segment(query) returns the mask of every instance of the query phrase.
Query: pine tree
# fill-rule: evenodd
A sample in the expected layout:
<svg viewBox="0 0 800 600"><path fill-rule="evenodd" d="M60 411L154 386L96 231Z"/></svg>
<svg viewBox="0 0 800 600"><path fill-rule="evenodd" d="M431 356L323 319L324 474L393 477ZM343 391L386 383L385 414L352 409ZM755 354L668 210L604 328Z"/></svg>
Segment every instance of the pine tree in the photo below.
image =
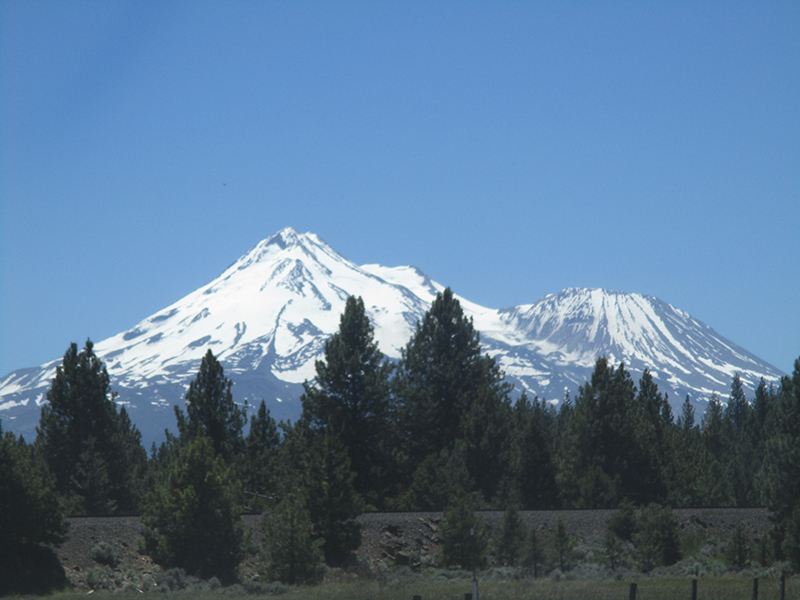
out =
<svg viewBox="0 0 800 600"><path fill-rule="evenodd" d="M672 424L672 416L667 398L661 394L649 370L645 369L639 381L638 392L635 399L636 415L634 425L635 444L632 455L625 458L639 478L632 481L626 496L636 498L637 502L644 503L666 500L671 480L671 466L668 462L670 435Z"/></svg>
<svg viewBox="0 0 800 600"><path fill-rule="evenodd" d="M351 470L349 457L343 444L333 432L327 431L323 436L314 438L313 445L310 449L306 471L309 508L315 534L321 541L326 563L333 566L341 565L349 555L359 547L361 540L360 526L354 519L363 512L363 501L352 485L356 474Z"/></svg>
<svg viewBox="0 0 800 600"><path fill-rule="evenodd" d="M534 578L539 577L539 567L545 560L544 550L534 527L530 529L526 538L524 552L524 565L532 569Z"/></svg>
<svg viewBox="0 0 800 600"><path fill-rule="evenodd" d="M528 400L527 395L523 393L513 410L515 424L512 455L519 487L519 491L522 507L529 509L554 509L559 505L558 490L556 484L556 470L552 447L555 430L555 409L549 407L536 396L532 403Z"/></svg>
<svg viewBox="0 0 800 600"><path fill-rule="evenodd" d="M283 497L272 512L265 517L265 546L269 555L267 574L271 580L277 580L287 584L314 584L321 580L324 568L321 546L322 541L314 538L312 524L307 507L307 503L301 492L296 489Z"/></svg>
<svg viewBox="0 0 800 600"><path fill-rule="evenodd" d="M325 343L325 360L316 362L316 379L314 383L304 382L305 391L301 399L304 417L313 429L319 431L329 428L336 432L345 446L356 476L354 484L357 491L373 505L381 506L394 473L391 454L390 399L389 379L392 367L379 350L362 299L351 296L347 300L344 312L341 317L339 331Z"/></svg>
<svg viewBox="0 0 800 600"><path fill-rule="evenodd" d="M474 418L479 412L488 416L491 421L501 420L511 386L503 381L503 374L493 359L481 351L479 335L472 323L464 314L459 302L449 288L437 296L403 352L395 381L399 407L400 429L409 468L406 473L409 480L415 468L428 456L437 455L444 449L452 450L457 440L465 438L468 424L465 419L475 404ZM487 476L480 471L479 451L471 451L468 460L470 474L485 494L491 495L496 487L494 480L480 481ZM474 419L469 427L482 437L484 433L478 432ZM473 440L469 443L485 444L485 440ZM486 429L487 440L495 435Z"/></svg>
<svg viewBox="0 0 800 600"><path fill-rule="evenodd" d="M516 507L512 504L505 511L501 528L499 531L495 542L497 559L501 564L509 566L516 566L523 557L524 547L527 532Z"/></svg>
<svg viewBox="0 0 800 600"><path fill-rule="evenodd" d="M227 463L232 463L243 449L242 431L245 421L246 409L239 408L233 401L231 390L232 382L225 377L223 367L209 349L203 358L196 379L191 382L186 397L186 414L176 405L175 410L181 443L185 444L200 435L208 437L212 442L216 453L222 455Z"/></svg>
<svg viewBox="0 0 800 600"><path fill-rule="evenodd" d="M590 381L582 386L573 406L562 410L559 450L561 454L559 479L568 498L572 497L575 505L584 508L614 507L621 498L636 498L642 494L642 481L648 481L653 466L646 462L647 455L638 444L635 428L635 387L623 363L617 370L603 357L597 361ZM643 479L645 472L649 477Z"/></svg>
<svg viewBox="0 0 800 600"><path fill-rule="evenodd" d="M775 537L780 542L784 541L787 525L791 523L797 533L797 548L800 548L800 357L794 362L794 369L791 377L783 377L777 395L777 405L775 409L774 430L767 441L764 461L757 478L762 492L762 498L773 513L776 526ZM797 557L800 564L800 550Z"/></svg>
<svg viewBox="0 0 800 600"><path fill-rule="evenodd" d="M681 417L680 415L677 422L678 428L685 432L693 429L695 425L695 411L688 393L682 405Z"/></svg>
<svg viewBox="0 0 800 600"><path fill-rule="evenodd" d="M12 433L3 434L0 422L0 597L9 594L43 594L66 583L63 570L51 548L44 548L41 544L59 545L64 541L69 525L64 518L58 500L51 487L53 479L46 464L34 447L26 444L22 438L17 439ZM53 576L60 573L60 579Z"/></svg>
<svg viewBox="0 0 800 600"><path fill-rule="evenodd" d="M552 537L552 544L556 559L558 562L559 568L563 573L567 569L575 543L574 538L567 531L564 521L560 517L557 521L556 529Z"/></svg>
<svg viewBox="0 0 800 600"><path fill-rule="evenodd" d="M633 540L642 570L648 571L657 566L674 564L681 558L680 541L680 532L677 521L671 509L657 504L653 503L638 511L636 530L633 536Z"/></svg>
<svg viewBox="0 0 800 600"><path fill-rule="evenodd" d="M750 406L746 398L739 374L735 373L732 381L730 397L726 409L727 415L731 422L735 431L739 432L744 428L749 416Z"/></svg>
<svg viewBox="0 0 800 600"><path fill-rule="evenodd" d="M277 493L276 484L275 464L280 438L275 420L270 416L270 412L266 407L266 403L262 400L256 415L251 416L249 433L245 441L245 462L243 466L243 483L246 493L251 496L249 503L251 509L261 507L272 497Z"/></svg>
<svg viewBox="0 0 800 600"><path fill-rule="evenodd" d="M474 484L474 488L487 501L498 500L507 502L510 498L497 498L505 492L503 488L507 477L510 473L513 435L512 408L508 397L497 393L491 387L486 386L476 394L466 414L462 416L461 439L464 443L466 464Z"/></svg>
<svg viewBox="0 0 800 600"><path fill-rule="evenodd" d="M468 494L462 494L453 500L451 504L444 511L445 522L441 525L441 558L444 566L459 566L463 569L481 568L485 565L486 551L488 544L485 523L475 514L474 501Z"/></svg>
<svg viewBox="0 0 800 600"><path fill-rule="evenodd" d="M17 439L12 432L3 434L0 423L0 505L0 549L6 549L25 544L52 544L59 545L63 541L68 528L57 499L51 488L52 478L47 466L32 446L27 445L22 438Z"/></svg>
<svg viewBox="0 0 800 600"><path fill-rule="evenodd" d="M111 514L117 512L129 512L138 509L141 476L146 462L146 454L140 443L141 435L129 419L124 407L118 412L105 366L94 353L92 341L87 340L85 347L79 353L76 344L71 344L57 370L47 397L48 403L42 407L36 442L56 479L54 487L74 514Z"/></svg>
<svg viewBox="0 0 800 600"><path fill-rule="evenodd" d="M464 494L475 487L466 464L466 443L462 440L457 440L453 450L443 449L439 454L426 457L414 472L413 478L407 490L398 500L398 508L405 510L441 510L449 504L453 498Z"/></svg>
<svg viewBox="0 0 800 600"><path fill-rule="evenodd" d="M243 534L240 522L241 504L241 484L235 477L232 467L226 465L221 456L217 455L212 441L203 435L198 435L181 448L178 458L168 469L166 476L159 481L153 493L149 495L142 520L147 529L148 549L151 555L164 566L183 568L189 573L205 579L217 577L226 583L235 580L237 567L241 559Z"/></svg>

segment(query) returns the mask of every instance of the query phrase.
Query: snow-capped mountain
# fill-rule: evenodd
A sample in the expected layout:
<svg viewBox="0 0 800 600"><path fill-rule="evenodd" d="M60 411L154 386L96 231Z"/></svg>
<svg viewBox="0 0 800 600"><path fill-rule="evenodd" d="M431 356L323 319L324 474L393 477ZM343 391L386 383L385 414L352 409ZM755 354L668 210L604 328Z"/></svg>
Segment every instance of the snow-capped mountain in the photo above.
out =
<svg viewBox="0 0 800 600"><path fill-rule="evenodd" d="M396 359L435 296L445 288L413 267L358 266L341 256L316 235L288 228L263 241L225 270L218 278L124 332L95 344L95 351L106 364L113 386L148 442L159 438L165 428L175 428L172 405L180 404L204 354L210 347L234 384L234 399L257 405L263 397L276 418L293 419L299 415L303 380L312 379L326 339L336 331L348 295L362 296L382 352ZM761 376L774 383L783 374L683 312L653 297L601 290L569 289L530 304L499 310L486 308L458 297L466 314L472 317L486 351L495 357L517 389L557 402L588 379L597 357L605 355L614 364L624 361L636 380L646 367L677 407L688 392L698 401L715 392L726 397L734 371L739 373L746 387L753 389ZM5 429L33 438L41 407L60 358L35 368L18 370L0 379L0 415Z"/></svg>

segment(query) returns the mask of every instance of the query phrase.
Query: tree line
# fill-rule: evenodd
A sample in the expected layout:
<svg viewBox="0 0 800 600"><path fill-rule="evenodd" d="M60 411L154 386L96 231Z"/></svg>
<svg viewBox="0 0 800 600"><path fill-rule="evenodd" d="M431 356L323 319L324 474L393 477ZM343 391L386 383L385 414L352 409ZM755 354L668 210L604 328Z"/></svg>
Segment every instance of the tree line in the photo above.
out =
<svg viewBox="0 0 800 600"><path fill-rule="evenodd" d="M107 371L88 340L82 350L71 344L55 374L32 445L10 433L0 436L0 539L0 549L60 541L67 533L63 515L143 514L148 552L165 566L178 566L201 576L232 580L242 556L242 533L239 517L243 510L267 511L266 532L272 578L290 582L314 580L323 562L342 565L361 542L355 517L366 510L434 510L596 508L657 505L677 507L768 506L774 514L773 557L800 562L800 364L776 388L761 381L752 399L747 400L738 374L734 374L727 406L715 394L698 420L688 396L677 419L647 369L636 384L627 368L599 358L589 381L557 408L545 400L525 394L512 402L512 388L494 359L481 351L479 334L449 288L437 296L395 364L380 353L362 298L348 297L338 330L325 344L324 358L316 363L316 379L304 383L301 416L293 423L274 421L263 401L247 423L247 408L234 403L231 382L209 349L186 393L186 412L175 406L177 435L167 431L165 441L146 452L124 406L117 406Z"/></svg>

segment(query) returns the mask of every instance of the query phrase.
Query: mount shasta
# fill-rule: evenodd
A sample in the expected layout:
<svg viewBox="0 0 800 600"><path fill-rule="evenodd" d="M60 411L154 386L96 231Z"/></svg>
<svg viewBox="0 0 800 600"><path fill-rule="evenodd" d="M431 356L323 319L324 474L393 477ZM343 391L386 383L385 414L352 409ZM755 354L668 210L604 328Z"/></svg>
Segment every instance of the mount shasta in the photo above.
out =
<svg viewBox="0 0 800 600"><path fill-rule="evenodd" d="M263 398L276 419L293 419L299 416L302 382L315 377L315 361L322 357L326 339L338 330L339 320L348 295L362 296L381 351L396 360L434 298L445 288L414 267L359 266L345 259L316 235L287 228L260 243L225 270L218 278L123 332L94 344L95 352L105 363L119 402L124 402L147 444L160 438L165 428L175 429L174 404L180 405L206 351L211 349L233 382L234 400L256 406ZM734 373L738 372L750 398L761 377L776 384L783 373L720 335L685 312L653 297L598 289L571 289L548 295L534 303L501 309L486 308L459 297L464 313L472 318L485 351L495 358L517 390L558 402L589 379L597 357L606 356L612 364L624 363L636 382L646 367L676 410L688 393L700 408L714 391L726 399ZM0 378L0 417L4 430L21 433L31 442L59 358L36 367L17 370Z"/></svg>

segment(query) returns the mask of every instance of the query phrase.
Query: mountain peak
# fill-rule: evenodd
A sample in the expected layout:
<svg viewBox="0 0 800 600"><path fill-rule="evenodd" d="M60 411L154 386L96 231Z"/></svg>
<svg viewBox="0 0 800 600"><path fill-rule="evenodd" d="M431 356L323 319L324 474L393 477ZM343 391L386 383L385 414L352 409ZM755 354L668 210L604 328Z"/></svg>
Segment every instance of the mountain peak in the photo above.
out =
<svg viewBox="0 0 800 600"><path fill-rule="evenodd" d="M303 381L315 376L315 362L322 356L326 340L337 331L345 303L350 294L362 297L379 346L388 357L397 359L442 286L415 267L385 267L373 264L358 266L343 257L318 236L287 227L252 247L216 279L123 332L97 343L94 349L107 366L113 387L148 440L173 424L171 405L180 404L201 360L209 347L223 364L234 384L237 401L257 402L266 398L276 418L293 420L299 415ZM622 360L632 373L648 368L660 387L678 402L690 391L694 400L718 392L723 398L735 371L751 391L763 374L769 382L778 382L781 373L683 312L654 297L602 289L571 288L546 296L535 303L498 310L485 308L460 297L463 309L481 332L482 348L496 359L516 388L556 402L589 378L596 358L606 356L614 365ZM0 379L0 414L14 432L32 436L58 360L35 369L23 369Z"/></svg>
<svg viewBox="0 0 800 600"><path fill-rule="evenodd" d="M286 227L259 243L256 247L265 246L276 246L283 249L303 243L302 242L301 238L309 236L311 234L302 234L292 227Z"/></svg>

